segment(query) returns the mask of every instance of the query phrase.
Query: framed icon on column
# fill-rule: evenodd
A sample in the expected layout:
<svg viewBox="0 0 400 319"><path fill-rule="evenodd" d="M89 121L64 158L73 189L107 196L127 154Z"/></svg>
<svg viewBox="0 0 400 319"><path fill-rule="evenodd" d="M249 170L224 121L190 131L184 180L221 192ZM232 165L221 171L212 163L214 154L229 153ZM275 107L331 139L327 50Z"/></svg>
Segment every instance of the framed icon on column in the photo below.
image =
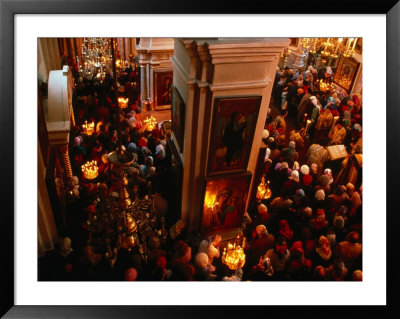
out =
<svg viewBox="0 0 400 319"><path fill-rule="evenodd" d="M207 233L225 230L241 226L243 216L245 211L252 173L248 171L245 172L232 174L228 173L219 175L211 176L205 178L205 187L203 203L203 209L201 227L202 232Z"/></svg>
<svg viewBox="0 0 400 319"><path fill-rule="evenodd" d="M208 167L207 173L210 175L224 172L243 171L247 169L248 162L252 146L255 129L257 122L262 96L237 96L235 97L216 97L214 101L214 110L209 148Z"/></svg>
<svg viewBox="0 0 400 319"><path fill-rule="evenodd" d="M172 91L172 111L171 113L172 131L176 139L180 153L183 153L184 140L185 122L185 104L179 92L175 86L173 86Z"/></svg>
<svg viewBox="0 0 400 319"><path fill-rule="evenodd" d="M172 100L172 91L173 71L171 70L159 69L161 70L155 69L154 72L154 85L155 109L158 110L170 109Z"/></svg>

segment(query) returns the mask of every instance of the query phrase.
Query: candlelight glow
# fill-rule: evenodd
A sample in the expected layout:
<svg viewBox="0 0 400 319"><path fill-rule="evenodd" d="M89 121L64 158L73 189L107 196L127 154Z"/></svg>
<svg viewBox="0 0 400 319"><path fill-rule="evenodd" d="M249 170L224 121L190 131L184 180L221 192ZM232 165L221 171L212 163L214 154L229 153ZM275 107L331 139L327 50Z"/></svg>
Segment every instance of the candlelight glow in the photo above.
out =
<svg viewBox="0 0 400 319"><path fill-rule="evenodd" d="M116 60L116 67L118 68L122 68L123 66L124 65L122 60L121 59L117 59L119 60Z"/></svg>
<svg viewBox="0 0 400 319"><path fill-rule="evenodd" d="M129 98L127 98L119 97L118 99L118 103L119 107L123 109L127 107L128 106Z"/></svg>
<svg viewBox="0 0 400 319"><path fill-rule="evenodd" d="M94 130L95 123L94 122L88 123L87 122L87 121L84 122L86 123L82 125L83 131L86 135L91 136L93 134Z"/></svg>
<svg viewBox="0 0 400 319"><path fill-rule="evenodd" d="M325 82L321 79L319 82L320 91L324 92L328 90L332 91L333 93L335 90L335 85L334 87L333 83L327 83Z"/></svg>
<svg viewBox="0 0 400 319"><path fill-rule="evenodd" d="M204 202L204 206L209 209L213 209L217 203L215 202L217 193L213 194L206 192Z"/></svg>
<svg viewBox="0 0 400 319"><path fill-rule="evenodd" d="M261 181L257 188L256 198L260 201L265 199L269 199L272 195L272 193L270 189L269 188L269 184L270 182L265 183L265 179L266 178L262 177Z"/></svg>
<svg viewBox="0 0 400 319"><path fill-rule="evenodd" d="M243 240L242 247L238 244L236 244L237 238L234 243L228 242L227 248L224 248L223 254L222 257L222 262L228 266L231 270L236 270L243 267L245 263L245 260L246 256L244 252L245 242L245 237Z"/></svg>
<svg viewBox="0 0 400 319"><path fill-rule="evenodd" d="M152 116L149 117L151 118L147 117L144 121L145 125L145 129L148 131L152 131L156 126L157 122L155 118Z"/></svg>
<svg viewBox="0 0 400 319"><path fill-rule="evenodd" d="M94 179L98 176L98 172L97 161L93 160L94 161L87 162L83 165L81 167L82 171L84 175L85 179L90 179L88 180Z"/></svg>

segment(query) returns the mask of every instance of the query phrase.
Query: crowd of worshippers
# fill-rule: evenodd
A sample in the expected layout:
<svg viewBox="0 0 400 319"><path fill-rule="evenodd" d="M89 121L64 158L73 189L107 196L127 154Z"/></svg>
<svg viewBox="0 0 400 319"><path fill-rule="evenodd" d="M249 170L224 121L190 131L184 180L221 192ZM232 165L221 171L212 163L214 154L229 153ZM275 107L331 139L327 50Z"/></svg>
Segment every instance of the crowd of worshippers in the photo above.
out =
<svg viewBox="0 0 400 319"><path fill-rule="evenodd" d="M137 97L134 71L127 72L122 82L127 94L132 94L128 109L120 111L116 105L111 80L96 86L78 80L76 91L76 127L72 130L70 150L74 175L81 176L80 166L87 160L98 159L100 183L107 185L106 191L112 192L118 182L106 155L118 147L118 138L122 139L122 147L135 155L135 161L128 170L128 190L131 196L153 194L158 198L157 210L159 214L166 217L168 233L165 242L150 238L146 244L150 251L147 259L143 260L136 247L129 249L120 248L115 264L111 266L104 254L85 244L81 246L66 236L50 256L51 264L42 263L39 269L39 280L94 280L161 281L362 281L362 183L361 102L358 96L339 97L334 93L318 91L317 80L320 75L312 67L305 72L300 69L296 72L289 69L277 72L277 79L273 92L275 101L288 102L283 114L267 120L266 127L268 134L264 140L267 146L262 173L272 192L271 198L260 201L245 213L242 222L241 231L248 241L245 247L246 261L242 268L231 270L222 261L222 250L225 244L220 235L206 236L188 229L187 221L180 219L180 214L170 204L171 193L176 192L172 175L167 173L171 168L168 146L166 142L169 133L155 128L152 132L144 131L141 116L141 103ZM329 157L326 148L328 144L345 144L349 156L340 160L340 170L331 169ZM80 201L90 210L90 201L83 200L96 194L96 183L81 183ZM100 123L92 136L86 136L79 127L86 119ZM298 130L287 132L285 119L286 115L300 120ZM306 113L313 122L313 126L306 133L304 117ZM329 127L326 122L333 124L333 116L340 116L334 128ZM115 125L118 118L120 112L120 136ZM332 73L330 69L323 71L322 76L329 77ZM310 139L311 143L305 143L304 138Z"/></svg>
<svg viewBox="0 0 400 319"><path fill-rule="evenodd" d="M334 75L331 67L317 68L310 66L306 69L300 68L294 70L287 67L283 70L277 70L274 85L272 96L275 104L283 113L295 120L299 126L303 126L304 130L308 119L310 121L305 136L312 141L321 145L325 146L329 144L345 144L347 147L353 140L357 140L361 132L362 117L361 98L357 93L351 96L343 90L339 90L339 93L332 89L332 85ZM321 89L321 80L325 86ZM353 127L355 132L352 132ZM326 84L330 85L328 88Z"/></svg>

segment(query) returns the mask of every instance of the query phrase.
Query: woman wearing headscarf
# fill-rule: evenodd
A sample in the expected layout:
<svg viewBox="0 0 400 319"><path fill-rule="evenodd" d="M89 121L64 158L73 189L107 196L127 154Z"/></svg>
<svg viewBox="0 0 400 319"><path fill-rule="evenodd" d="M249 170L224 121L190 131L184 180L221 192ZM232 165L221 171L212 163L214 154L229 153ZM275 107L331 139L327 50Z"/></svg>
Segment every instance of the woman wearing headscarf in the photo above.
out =
<svg viewBox="0 0 400 319"><path fill-rule="evenodd" d="M328 267L332 262L333 260L333 256L329 242L329 240L324 236L320 236L317 243L317 246L311 255L310 258L314 267L319 265L324 267Z"/></svg>

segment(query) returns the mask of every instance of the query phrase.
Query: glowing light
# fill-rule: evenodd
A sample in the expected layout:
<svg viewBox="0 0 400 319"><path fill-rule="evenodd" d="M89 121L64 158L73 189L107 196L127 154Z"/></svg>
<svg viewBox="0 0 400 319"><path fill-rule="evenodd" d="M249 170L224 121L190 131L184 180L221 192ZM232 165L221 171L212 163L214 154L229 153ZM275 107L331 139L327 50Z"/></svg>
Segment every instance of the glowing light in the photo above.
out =
<svg viewBox="0 0 400 319"><path fill-rule="evenodd" d="M90 179L88 180L94 179L98 176L98 172L97 161L93 160L94 161L87 162L81 166L81 169L84 175L85 179Z"/></svg>
<svg viewBox="0 0 400 319"><path fill-rule="evenodd" d="M95 123L94 122L88 123L87 122L87 121L84 122L86 123L82 125L83 130L86 135L91 136L93 134L94 130Z"/></svg>
<svg viewBox="0 0 400 319"><path fill-rule="evenodd" d="M156 127L157 123L156 119L152 116L149 117L151 118L147 117L144 121L145 125L145 129L148 131L151 131Z"/></svg>
<svg viewBox="0 0 400 319"><path fill-rule="evenodd" d="M269 187L269 180L266 184L265 182L265 178L263 176L261 180L261 181L257 188L256 198L260 201L265 199L269 199L272 195L272 193Z"/></svg>
<svg viewBox="0 0 400 319"><path fill-rule="evenodd" d="M213 194L208 192L206 192L204 202L204 206L209 209L214 209L214 207L219 203L215 202L217 193Z"/></svg>
<svg viewBox="0 0 400 319"><path fill-rule="evenodd" d="M228 244L226 248L225 247L223 253L222 258L222 262L228 266L231 270L236 270L243 267L245 263L245 260L246 256L244 252L245 242L245 237L243 240L242 246L236 243L239 239L237 237L234 243L228 242Z"/></svg>
<svg viewBox="0 0 400 319"><path fill-rule="evenodd" d="M127 98L119 97L118 99L118 103L119 107L123 109L127 107L128 106L129 98Z"/></svg>

